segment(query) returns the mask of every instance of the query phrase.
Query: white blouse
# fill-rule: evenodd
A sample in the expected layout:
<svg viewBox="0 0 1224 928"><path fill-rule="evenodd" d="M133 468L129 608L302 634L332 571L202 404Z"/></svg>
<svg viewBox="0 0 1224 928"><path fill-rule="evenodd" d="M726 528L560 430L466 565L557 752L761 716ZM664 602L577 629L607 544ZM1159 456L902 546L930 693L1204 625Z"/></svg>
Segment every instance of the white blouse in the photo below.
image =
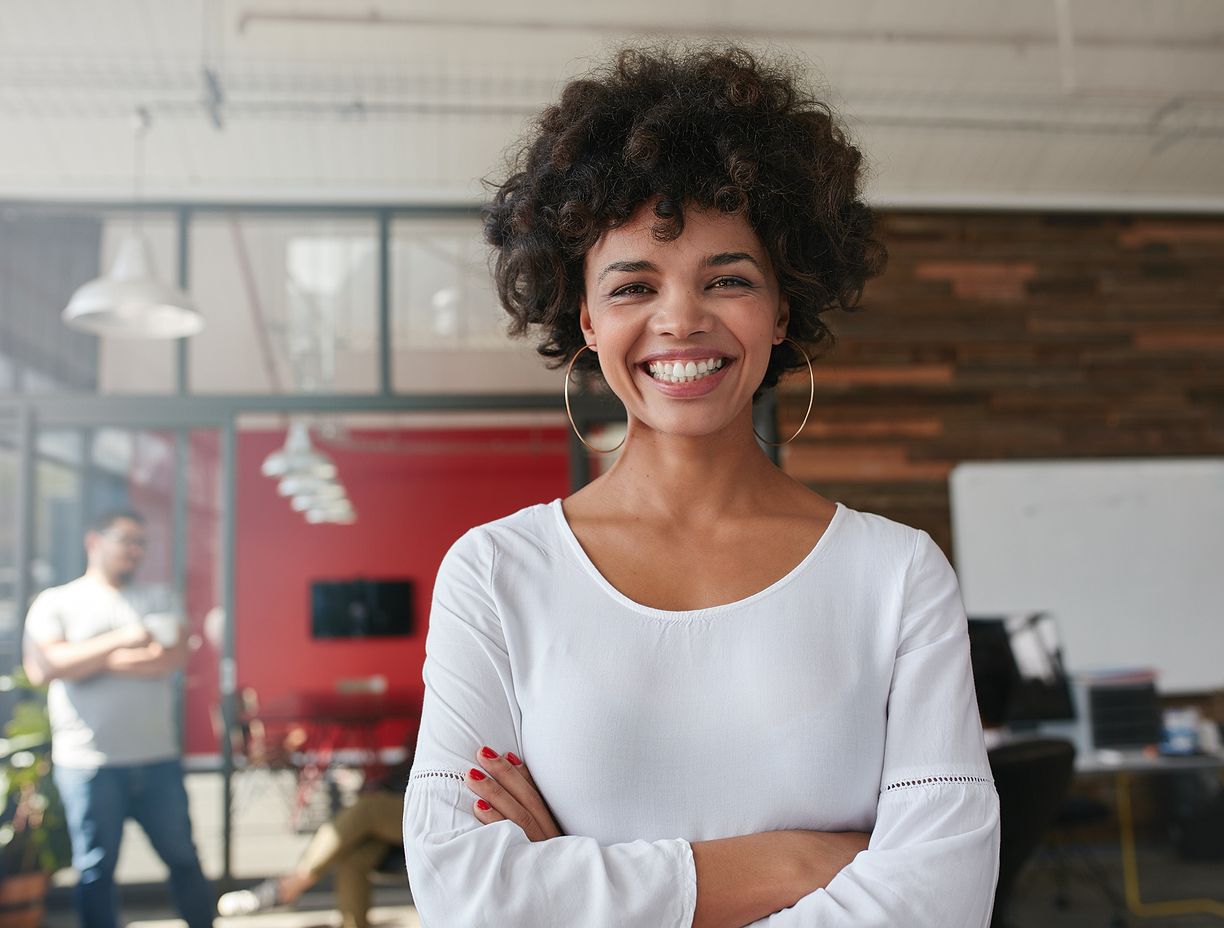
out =
<svg viewBox="0 0 1224 928"><path fill-rule="evenodd" d="M425 928L666 928L691 926L697 896L691 842L782 829L871 832L870 844L825 887L755 924L772 928L867 926L978 928L989 923L998 862L998 805L976 709L963 604L950 563L926 533L840 504L824 535L799 565L769 587L741 601L692 611L667 611L640 605L617 591L587 558L556 499L471 530L446 555L436 581L424 666L425 702L404 817L405 853L414 900ZM463 777L483 744L523 758L565 836L533 843L510 821L478 823Z"/></svg>

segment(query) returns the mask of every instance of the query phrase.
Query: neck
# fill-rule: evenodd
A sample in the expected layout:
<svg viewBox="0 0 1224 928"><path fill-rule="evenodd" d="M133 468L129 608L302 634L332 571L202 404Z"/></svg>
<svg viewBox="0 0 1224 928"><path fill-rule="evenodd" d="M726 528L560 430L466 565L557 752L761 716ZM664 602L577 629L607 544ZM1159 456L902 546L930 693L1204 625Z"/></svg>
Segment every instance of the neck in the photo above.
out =
<svg viewBox="0 0 1224 928"><path fill-rule="evenodd" d="M117 579L112 577L99 566L93 565L89 565L86 570L84 576L86 578L118 590L121 589L124 584Z"/></svg>
<svg viewBox="0 0 1224 928"><path fill-rule="evenodd" d="M665 519L677 524L703 524L706 520L759 511L761 496L773 492L780 482L792 482L766 457L753 436L750 405L723 431L710 435L689 437L666 434L648 429L632 418L621 456L601 479L606 492L636 514Z"/></svg>

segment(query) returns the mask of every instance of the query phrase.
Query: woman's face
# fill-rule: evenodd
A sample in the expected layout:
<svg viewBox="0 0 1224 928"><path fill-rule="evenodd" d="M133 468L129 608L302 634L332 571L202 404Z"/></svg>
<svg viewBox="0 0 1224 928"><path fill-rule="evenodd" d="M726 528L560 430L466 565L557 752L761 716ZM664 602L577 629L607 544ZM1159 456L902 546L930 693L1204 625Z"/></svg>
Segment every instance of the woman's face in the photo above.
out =
<svg viewBox="0 0 1224 928"><path fill-rule="evenodd" d="M596 348L604 377L638 424L660 432L688 436L709 435L725 429L741 416L750 421L747 408L766 371L772 346L783 341L790 313L765 250L746 218L717 211L686 210L683 234L671 242L657 242L650 232L655 219L652 202L642 205L625 225L608 231L586 255L580 319L586 342Z"/></svg>

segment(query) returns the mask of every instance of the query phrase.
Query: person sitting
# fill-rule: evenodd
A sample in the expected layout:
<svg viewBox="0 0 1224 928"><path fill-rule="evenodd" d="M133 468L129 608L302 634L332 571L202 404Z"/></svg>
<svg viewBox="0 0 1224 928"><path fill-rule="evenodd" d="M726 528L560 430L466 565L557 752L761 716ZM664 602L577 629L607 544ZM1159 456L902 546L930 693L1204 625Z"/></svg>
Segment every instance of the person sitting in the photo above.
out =
<svg viewBox="0 0 1224 928"><path fill-rule="evenodd" d="M391 849L402 847L403 798L412 762L411 756L361 793L353 804L343 809L316 831L292 871L263 881L252 888L225 893L217 901L217 913L222 916L249 915L276 907L293 905L326 874L334 870L337 903L342 917L342 928L369 928L368 913L371 896L371 873L377 870Z"/></svg>

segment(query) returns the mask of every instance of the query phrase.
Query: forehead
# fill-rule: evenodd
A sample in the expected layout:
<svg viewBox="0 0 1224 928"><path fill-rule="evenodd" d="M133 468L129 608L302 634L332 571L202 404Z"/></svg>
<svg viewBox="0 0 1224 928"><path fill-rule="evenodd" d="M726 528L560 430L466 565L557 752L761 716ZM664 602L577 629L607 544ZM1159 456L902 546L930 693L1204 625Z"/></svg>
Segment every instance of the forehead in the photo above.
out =
<svg viewBox="0 0 1224 928"><path fill-rule="evenodd" d="M585 256L585 271L598 273L599 268L610 261L625 260L674 261L678 262L699 261L707 255L729 252L743 252L751 254L765 264L766 253L757 235L743 214L728 214L718 210L702 210L691 208L685 210L683 233L673 241L660 241L653 236L653 227L658 220L653 211L653 201L639 207L624 225L607 230Z"/></svg>
<svg viewBox="0 0 1224 928"><path fill-rule="evenodd" d="M145 532L143 525L131 519L124 518L120 518L112 522L106 532L111 534L128 536L135 535L143 536Z"/></svg>

